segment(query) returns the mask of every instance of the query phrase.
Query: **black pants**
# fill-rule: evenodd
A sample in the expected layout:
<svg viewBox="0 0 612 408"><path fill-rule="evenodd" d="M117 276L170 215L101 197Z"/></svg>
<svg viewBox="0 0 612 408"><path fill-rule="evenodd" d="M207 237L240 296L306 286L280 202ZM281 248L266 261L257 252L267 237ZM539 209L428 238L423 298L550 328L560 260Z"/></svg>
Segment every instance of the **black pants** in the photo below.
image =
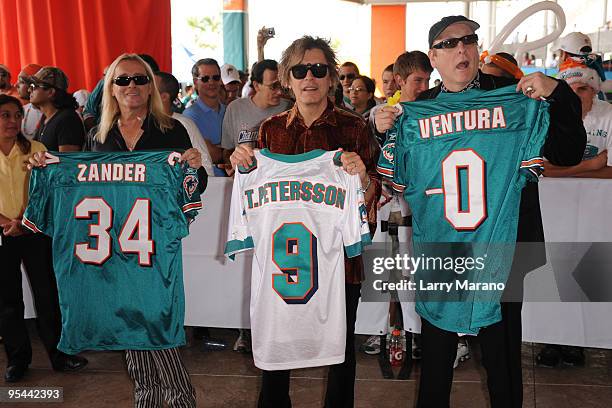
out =
<svg viewBox="0 0 612 408"><path fill-rule="evenodd" d="M347 325L346 338L345 362L330 366L329 370L325 400L325 408L351 408L354 404L354 391L356 364L354 338L356 316L361 287L361 284L346 284L345 285L346 303L346 321ZM289 395L290 377L290 370L264 371L262 373L262 384L259 396L258 408L291 408L291 402ZM325 337L325 332L320 334Z"/></svg>
<svg viewBox="0 0 612 408"><path fill-rule="evenodd" d="M487 374L487 384L492 408L517 408L522 406L523 392L521 356L522 333L521 318L522 302L501 303L502 321L480 330L478 337L481 347L483 364ZM422 349L421 372L417 408L445 408L450 406L450 397L453 375L453 365L457 351L458 334L437 328L426 320L422 318L422 330L421 337Z"/></svg>
<svg viewBox="0 0 612 408"><path fill-rule="evenodd" d="M31 363L32 353L31 345L24 319L24 308L22 286L22 276L20 267L22 260L30 282L37 317L36 321L39 335L52 363L63 354L56 349L61 333L61 316L59 306L57 287L52 265L52 256L51 239L41 234L31 234L18 237L1 237L2 241L0 248L0 263L2 272L0 274L0 333L4 339L4 345L7 356L8 365L23 364L27 365Z"/></svg>

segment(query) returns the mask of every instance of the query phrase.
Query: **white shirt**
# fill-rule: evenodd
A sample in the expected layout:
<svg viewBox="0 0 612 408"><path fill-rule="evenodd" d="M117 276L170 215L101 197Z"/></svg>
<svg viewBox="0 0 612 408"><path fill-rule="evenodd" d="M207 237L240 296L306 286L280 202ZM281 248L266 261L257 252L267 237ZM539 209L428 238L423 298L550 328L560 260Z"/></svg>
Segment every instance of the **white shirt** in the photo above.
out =
<svg viewBox="0 0 612 408"><path fill-rule="evenodd" d="M205 168L206 172L209 177L214 177L213 163L207 147L201 134L196 124L189 118L179 113L174 112L172 117L180 122L186 129L193 147L200 151L203 167Z"/></svg>
<svg viewBox="0 0 612 408"><path fill-rule="evenodd" d="M39 123L43 116L42 112L35 107L30 103L23 106L24 110L24 117L22 121L21 130L22 134L28 139L32 140L37 129Z"/></svg>
<svg viewBox="0 0 612 408"><path fill-rule="evenodd" d="M583 160L590 159L594 157L605 150L608 150L608 159L607 166L612 166L612 104L601 100L596 97L593 102L592 110L588 112L583 121L584 126L587 134L587 143L584 154Z"/></svg>

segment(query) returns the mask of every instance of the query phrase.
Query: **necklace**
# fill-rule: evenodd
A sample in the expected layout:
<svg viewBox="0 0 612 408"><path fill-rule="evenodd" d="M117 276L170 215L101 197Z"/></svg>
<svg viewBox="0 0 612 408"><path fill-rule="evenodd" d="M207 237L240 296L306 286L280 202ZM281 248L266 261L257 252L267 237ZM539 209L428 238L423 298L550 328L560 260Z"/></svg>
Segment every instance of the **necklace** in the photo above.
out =
<svg viewBox="0 0 612 408"><path fill-rule="evenodd" d="M126 146L128 150L133 151L139 139L142 134L142 132L139 125L138 131L134 137L130 137L128 138L122 131L121 134L125 142ZM118 121L118 125L119 127L127 130L127 125L123 124L119 118ZM141 124L142 123L142 119L140 117L136 117L137 121Z"/></svg>

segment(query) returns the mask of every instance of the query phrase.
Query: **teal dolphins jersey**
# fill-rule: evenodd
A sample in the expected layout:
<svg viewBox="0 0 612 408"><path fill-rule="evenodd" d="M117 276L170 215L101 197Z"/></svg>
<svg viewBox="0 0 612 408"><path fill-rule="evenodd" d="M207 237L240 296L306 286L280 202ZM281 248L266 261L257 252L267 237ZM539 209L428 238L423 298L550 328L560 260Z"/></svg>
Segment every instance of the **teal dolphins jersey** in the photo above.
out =
<svg viewBox="0 0 612 408"><path fill-rule="evenodd" d="M527 98L512 86L489 91L472 90L462 93L442 93L436 99L402 104L403 114L389 134L378 164L378 172L391 179L394 187L403 192L413 211L414 255L463 263L467 259L476 260L478 266L465 273L465 264L458 269L442 267L440 260L416 271L417 291L417 312L433 324L448 331L473 334L481 328L500 320L500 290L506 282L511 266L517 229L522 188L528 180L536 181L542 167L541 149L545 140L549 123L548 103ZM450 301L432 286L436 282L449 283L455 289Z"/></svg>
<svg viewBox="0 0 612 408"><path fill-rule="evenodd" d="M188 234L188 223L201 207L197 171L176 161L182 156L177 152L132 152L128 153L47 153L47 166L33 170L30 182L30 200L23 219L23 225L36 232L41 232L53 238L53 264L57 280L62 320L62 335L57 349L73 355L83 350L119 350L128 349L147 350L177 347L185 343L181 239Z"/></svg>
<svg viewBox="0 0 612 408"><path fill-rule="evenodd" d="M238 169L234 182L225 254L230 255L250 249L255 251L252 267L250 311L254 362L257 367L266 370L280 370L335 364L344 362L346 339L344 254L351 258L361 254L363 245L370 244L370 235L364 198L358 175L349 175L339 165L340 151L314 150L303 154L291 155L275 154L264 148L255 153L256 164L248 169Z"/></svg>

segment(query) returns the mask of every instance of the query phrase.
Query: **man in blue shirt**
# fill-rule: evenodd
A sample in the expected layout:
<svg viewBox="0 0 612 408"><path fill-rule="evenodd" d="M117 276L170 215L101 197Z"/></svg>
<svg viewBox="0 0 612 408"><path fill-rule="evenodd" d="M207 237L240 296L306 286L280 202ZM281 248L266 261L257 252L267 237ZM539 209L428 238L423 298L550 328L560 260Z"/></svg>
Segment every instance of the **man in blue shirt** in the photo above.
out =
<svg viewBox="0 0 612 408"><path fill-rule="evenodd" d="M223 150L220 146L221 142L221 132L226 106L221 103L220 93L222 85L221 81L220 68L216 60L209 58L197 60L192 69L193 82L198 94L198 99L188 108L182 113L195 122L204 138L214 164L223 163ZM225 176L225 172L219 168L214 167L215 176Z"/></svg>

